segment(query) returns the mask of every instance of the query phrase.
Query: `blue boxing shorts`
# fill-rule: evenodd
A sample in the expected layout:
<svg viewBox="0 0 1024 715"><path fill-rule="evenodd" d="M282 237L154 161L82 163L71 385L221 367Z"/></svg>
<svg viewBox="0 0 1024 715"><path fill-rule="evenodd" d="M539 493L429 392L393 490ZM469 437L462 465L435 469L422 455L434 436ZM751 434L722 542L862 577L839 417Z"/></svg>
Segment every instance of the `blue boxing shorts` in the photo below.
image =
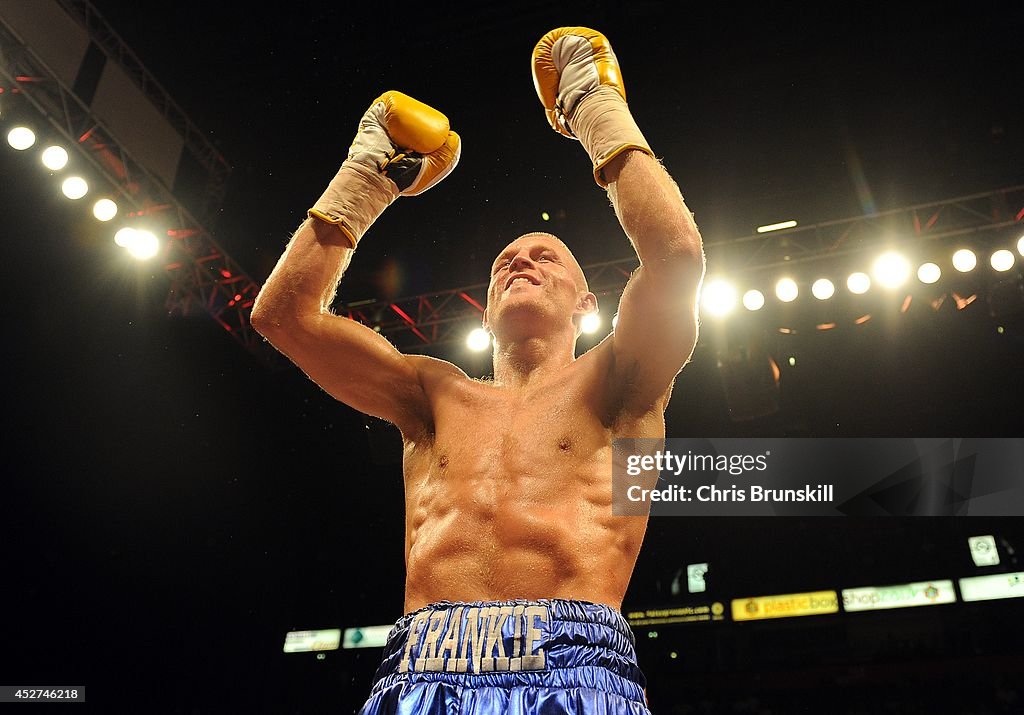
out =
<svg viewBox="0 0 1024 715"><path fill-rule="evenodd" d="M549 599L459 603L445 601L426 606L400 618L390 632L370 695L359 715L441 715L552 714L649 715L644 689L646 680L637 663L633 632L620 612L608 606L578 600Z"/></svg>

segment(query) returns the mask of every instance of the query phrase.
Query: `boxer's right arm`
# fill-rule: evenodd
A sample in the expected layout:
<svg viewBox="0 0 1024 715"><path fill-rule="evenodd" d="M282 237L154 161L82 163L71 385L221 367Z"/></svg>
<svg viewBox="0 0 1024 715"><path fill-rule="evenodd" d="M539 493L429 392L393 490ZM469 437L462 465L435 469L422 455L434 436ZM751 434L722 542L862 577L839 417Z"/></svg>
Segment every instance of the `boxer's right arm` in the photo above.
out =
<svg viewBox="0 0 1024 715"><path fill-rule="evenodd" d="M429 423L430 411L417 367L423 362L399 352L384 337L362 324L333 314L329 309L342 277L363 234L389 204L399 196L420 194L443 179L457 164L461 151L459 136L451 131L444 115L402 94L388 91L374 102L364 115L346 160L293 236L257 297L249 320L254 328L328 393L357 410L390 421L408 436Z"/></svg>
<svg viewBox="0 0 1024 715"><path fill-rule="evenodd" d="M382 336L358 322L331 313L329 307L337 285L354 252L340 240L340 231L311 217L301 225L257 297L251 316L252 327L326 392L356 410L392 422L405 434L415 434L427 421L429 413L415 364L410 357L402 354Z"/></svg>

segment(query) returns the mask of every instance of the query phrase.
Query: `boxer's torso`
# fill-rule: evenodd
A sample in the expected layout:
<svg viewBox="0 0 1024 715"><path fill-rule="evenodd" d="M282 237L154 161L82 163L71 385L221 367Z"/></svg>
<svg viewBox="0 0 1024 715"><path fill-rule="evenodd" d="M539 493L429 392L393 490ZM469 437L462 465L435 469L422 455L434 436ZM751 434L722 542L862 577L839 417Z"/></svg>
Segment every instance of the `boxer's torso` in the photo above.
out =
<svg viewBox="0 0 1024 715"><path fill-rule="evenodd" d="M405 438L406 566L406 612L441 600L462 601L557 598L584 600L620 607L646 530L647 517L612 515L611 441L618 436L664 438L664 417L661 406L634 411L621 399L622 386L609 379L610 351L595 349L562 369L520 390L470 379L458 369L440 361L424 366L424 384L432 411L432 430Z"/></svg>

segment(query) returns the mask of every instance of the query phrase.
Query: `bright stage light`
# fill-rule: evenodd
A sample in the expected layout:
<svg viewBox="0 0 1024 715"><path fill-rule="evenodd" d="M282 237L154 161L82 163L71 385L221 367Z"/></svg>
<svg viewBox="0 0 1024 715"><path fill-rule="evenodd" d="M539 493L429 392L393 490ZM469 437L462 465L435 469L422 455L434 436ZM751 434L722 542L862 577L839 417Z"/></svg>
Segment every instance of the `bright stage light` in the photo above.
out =
<svg viewBox="0 0 1024 715"><path fill-rule="evenodd" d="M112 219L116 216L118 208L115 202L107 198L104 198L97 201L93 207L93 213L94 217L101 221L108 221Z"/></svg>
<svg viewBox="0 0 1024 715"><path fill-rule="evenodd" d="M486 350L490 345L490 334L482 328L476 328L470 332L467 338L467 346L472 350L478 352Z"/></svg>
<svg viewBox="0 0 1024 715"><path fill-rule="evenodd" d="M775 288L776 297L783 302L790 302L796 299L799 294L799 289L795 281L790 278L783 278L778 281Z"/></svg>
<svg viewBox="0 0 1024 715"><path fill-rule="evenodd" d="M1017 249L1018 253L1024 256L1024 236L1021 236L1017 242Z"/></svg>
<svg viewBox="0 0 1024 715"><path fill-rule="evenodd" d="M862 272L855 272L850 275L847 280L847 287L850 292L856 294L863 294L867 292L872 284L869 276Z"/></svg>
<svg viewBox="0 0 1024 715"><path fill-rule="evenodd" d="M144 260L155 256L159 250L159 241L153 233L145 230L137 230L134 236L134 240L126 247L129 253L135 257Z"/></svg>
<svg viewBox="0 0 1024 715"><path fill-rule="evenodd" d="M793 220L788 220L782 222L761 226L756 229L757 233L761 234L795 227L797 226L797 221Z"/></svg>
<svg viewBox="0 0 1024 715"><path fill-rule="evenodd" d="M890 251L878 257L873 266L874 277L884 288L895 288L901 286L908 278L910 274L910 263L898 253Z"/></svg>
<svg viewBox="0 0 1024 715"><path fill-rule="evenodd" d="M136 229L129 227L125 227L117 231L114 236L114 240L115 244L123 248L127 248L135 239Z"/></svg>
<svg viewBox="0 0 1024 715"><path fill-rule="evenodd" d="M960 249L953 254L952 261L954 268L961 272L968 272L974 269L977 264L977 258L974 252L968 249Z"/></svg>
<svg viewBox="0 0 1024 715"><path fill-rule="evenodd" d="M130 228L126 228L118 231L115 235L115 243L124 248L134 257L141 260L151 258L159 252L159 242L156 236L149 231Z"/></svg>
<svg viewBox="0 0 1024 715"><path fill-rule="evenodd" d="M66 178L62 185L61 190L67 198L74 200L80 199L86 195L88 191L88 184L83 178L75 176Z"/></svg>
<svg viewBox="0 0 1024 715"><path fill-rule="evenodd" d="M762 292L756 289L752 289L745 292L742 300L743 304L748 310L753 311L759 310L764 306L765 298Z"/></svg>
<svg viewBox="0 0 1024 715"><path fill-rule="evenodd" d="M582 332L588 334L595 333L600 327L601 322L598 313L594 312L583 314L580 324Z"/></svg>
<svg viewBox="0 0 1024 715"><path fill-rule="evenodd" d="M7 136L7 140L10 146L15 149L21 151L28 149L35 144L36 138L34 132L27 127L22 126L18 126L11 129Z"/></svg>
<svg viewBox="0 0 1024 715"><path fill-rule="evenodd" d="M821 278L813 282L811 290L814 297L820 300L826 300L832 297L835 292L835 286L829 279Z"/></svg>
<svg viewBox="0 0 1024 715"><path fill-rule="evenodd" d="M941 268L935 263L928 262L921 265L917 272L917 277L922 283L929 284L934 284L941 278Z"/></svg>
<svg viewBox="0 0 1024 715"><path fill-rule="evenodd" d="M1000 272L1004 272L1009 270L1013 267L1015 260L1013 253L1005 249L1001 249L994 252L990 258L990 263L993 269Z"/></svg>
<svg viewBox="0 0 1024 715"><path fill-rule="evenodd" d="M700 303L702 308L712 315L717 316L724 316L734 309L737 301L736 290L733 285L721 279L715 279L705 284L702 289Z"/></svg>
<svg viewBox="0 0 1024 715"><path fill-rule="evenodd" d="M57 171L62 169L67 165L69 158L68 152L63 147L57 146L51 146L43 151L41 158L43 165L47 168L53 171Z"/></svg>

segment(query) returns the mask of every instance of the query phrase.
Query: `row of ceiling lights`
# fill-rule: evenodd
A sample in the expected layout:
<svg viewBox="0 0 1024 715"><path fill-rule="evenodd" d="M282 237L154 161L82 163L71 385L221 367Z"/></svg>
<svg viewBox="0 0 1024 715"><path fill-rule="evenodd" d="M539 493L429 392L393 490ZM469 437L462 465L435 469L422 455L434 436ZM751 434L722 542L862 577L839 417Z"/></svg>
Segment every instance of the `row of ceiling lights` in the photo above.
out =
<svg viewBox="0 0 1024 715"><path fill-rule="evenodd" d="M113 241L137 259L143 260L154 257L160 250L160 241L152 231L130 226L123 226L113 233ZM40 153L41 164L47 169L55 173L64 171L70 165L70 156L65 148L55 143L45 147ZM17 151L27 151L37 146L37 135L32 129L24 125L16 125L7 132L7 144ZM88 181L82 176L77 174L70 174L61 181L61 192L67 198L74 201L83 200L90 192L91 188ZM93 203L92 214L98 221L109 222L115 219L120 211L116 201L109 197L101 197Z"/></svg>

